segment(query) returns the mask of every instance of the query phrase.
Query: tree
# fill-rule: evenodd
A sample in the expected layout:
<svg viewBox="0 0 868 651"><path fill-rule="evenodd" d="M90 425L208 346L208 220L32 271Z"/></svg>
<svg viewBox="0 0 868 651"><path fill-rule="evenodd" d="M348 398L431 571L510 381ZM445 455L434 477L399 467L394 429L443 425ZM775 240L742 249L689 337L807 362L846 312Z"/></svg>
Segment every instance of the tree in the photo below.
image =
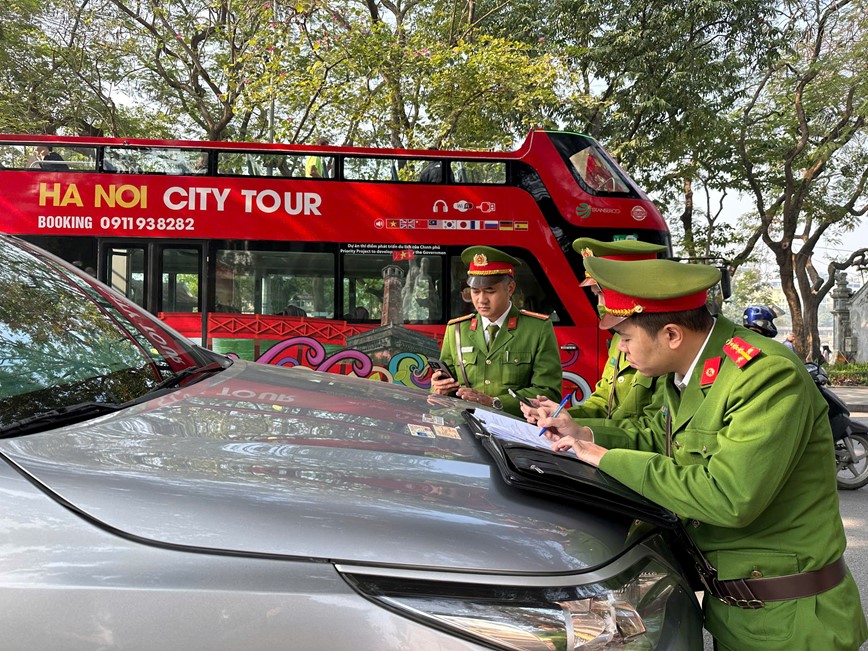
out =
<svg viewBox="0 0 868 651"><path fill-rule="evenodd" d="M363 8L348 2L335 1L323 5L300 20L301 40L284 40L276 44L274 65L250 92L256 102L278 96L278 111L286 117L277 121L277 136L287 140L307 140L326 129L340 137L331 139L351 144L418 148L511 146L517 137L544 118L544 108L554 104L557 69L549 57L540 55L530 45L487 33L484 20L506 9L501 5L482 13L461 14L461 3L439 0L433 2L367 3Z"/></svg>
<svg viewBox="0 0 868 651"><path fill-rule="evenodd" d="M868 110L868 69L864 66L868 49L868 9L864 0L844 0L816 3L798 0L784 6L789 12L786 16L794 40L791 50L754 78L752 93L740 111L740 133L737 141L744 175L754 198L759 219L751 239L733 263L737 267L747 256L758 239L774 254L797 339L797 348L808 352L808 358L819 359L820 353L817 319L819 303L834 285L834 269L841 269L865 258L866 249L859 250L845 260L832 263L825 280L812 264L816 246L826 234L847 233L868 210L868 151L865 147Z"/></svg>
<svg viewBox="0 0 868 651"><path fill-rule="evenodd" d="M765 273L757 266L747 266L739 271L738 277L733 279L733 290L729 301L724 304L724 315L740 324L746 306L759 305L770 306L774 304L774 290L765 279Z"/></svg>
<svg viewBox="0 0 868 651"><path fill-rule="evenodd" d="M692 192L698 180L708 188L720 190L737 186L728 110L743 94L745 72L775 56L780 32L764 18L775 3L765 0L707 2L700 0L661 1L631 0L594 3L572 0L559 0L550 4L553 34L551 44L568 72L564 81L565 99L557 118L604 141L611 152L664 204L680 207L678 218L683 234L682 246L690 257L702 254L703 244L694 245Z"/></svg>

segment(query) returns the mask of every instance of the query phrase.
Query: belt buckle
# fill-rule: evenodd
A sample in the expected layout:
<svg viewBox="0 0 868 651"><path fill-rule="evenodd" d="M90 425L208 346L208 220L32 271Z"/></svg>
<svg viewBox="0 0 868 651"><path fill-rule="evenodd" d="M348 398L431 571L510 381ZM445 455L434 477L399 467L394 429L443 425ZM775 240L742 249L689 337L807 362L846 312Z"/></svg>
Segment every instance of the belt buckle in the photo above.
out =
<svg viewBox="0 0 868 651"><path fill-rule="evenodd" d="M744 609L757 609L762 608L766 605L763 601L755 598L751 599L740 599L736 598L731 595L727 595L720 597L716 597L719 601L727 605Z"/></svg>

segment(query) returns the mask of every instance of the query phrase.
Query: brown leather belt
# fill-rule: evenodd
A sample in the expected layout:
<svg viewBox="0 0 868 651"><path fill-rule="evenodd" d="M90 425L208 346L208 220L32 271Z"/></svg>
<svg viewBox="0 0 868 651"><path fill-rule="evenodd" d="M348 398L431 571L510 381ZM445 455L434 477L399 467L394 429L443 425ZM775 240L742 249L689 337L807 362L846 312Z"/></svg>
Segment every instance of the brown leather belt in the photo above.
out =
<svg viewBox="0 0 868 651"><path fill-rule="evenodd" d="M784 576L755 579L721 580L713 579L705 584L712 596L729 605L750 609L763 607L765 602L792 600L815 595L835 587L846 577L847 567L843 557L819 570Z"/></svg>

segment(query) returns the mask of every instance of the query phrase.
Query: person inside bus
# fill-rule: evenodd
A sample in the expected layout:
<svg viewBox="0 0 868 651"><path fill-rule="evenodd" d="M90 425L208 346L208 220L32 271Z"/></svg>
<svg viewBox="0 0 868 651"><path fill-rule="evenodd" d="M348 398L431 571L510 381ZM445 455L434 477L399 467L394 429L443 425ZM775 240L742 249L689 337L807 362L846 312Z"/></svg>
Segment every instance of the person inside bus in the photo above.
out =
<svg viewBox="0 0 868 651"><path fill-rule="evenodd" d="M333 165L333 158L327 164L325 156L311 155L305 159L305 176L312 178L326 178L331 176L331 169ZM326 137L318 137L315 144L322 146L329 145L331 141Z"/></svg>
<svg viewBox="0 0 868 651"><path fill-rule="evenodd" d="M69 171L69 166L65 164L62 156L53 150L53 148L49 146L41 146L36 149L40 151L41 161L41 168L46 170L59 171Z"/></svg>
<svg viewBox="0 0 868 651"><path fill-rule="evenodd" d="M458 398L502 410L517 416L521 416L520 401L510 394L509 389L527 399L545 396L551 399L560 398L562 382L562 369L559 350L552 323L548 316L518 309L510 302L516 288L515 267L521 264L519 260L499 250L485 246L475 246L464 249L461 258L468 267L468 283L476 312L448 321L440 356L452 377L439 370L432 374L432 392L443 395L455 394Z"/></svg>
<svg viewBox="0 0 868 651"><path fill-rule="evenodd" d="M287 305L281 313L281 314L285 316L302 317L306 317L307 315L306 311L302 308L298 306L291 302L291 303Z"/></svg>
<svg viewBox="0 0 868 651"><path fill-rule="evenodd" d="M418 176L418 181L425 183L441 183L443 180L443 162L439 160L434 161L428 161L424 166ZM453 183L454 179L452 174L451 165L447 162L446 168L447 180L449 183ZM438 146L431 146L429 150L439 150Z"/></svg>
<svg viewBox="0 0 868 651"><path fill-rule="evenodd" d="M598 419L609 420L629 418L653 418L662 403L662 382L637 372L630 364L619 347L620 337L614 333L609 347L607 363L593 393L580 405L566 410L575 419ZM594 257L614 260L633 261L654 259L666 251L666 247L636 240L624 240L612 242L605 242L591 238L578 238L573 243L573 249L585 258ZM522 407L523 416L530 422L535 424L540 416L540 407L550 413L557 407L556 403L544 399L530 401L536 408ZM588 288L596 297L599 305L605 305L602 293L594 279L587 275L581 285Z"/></svg>

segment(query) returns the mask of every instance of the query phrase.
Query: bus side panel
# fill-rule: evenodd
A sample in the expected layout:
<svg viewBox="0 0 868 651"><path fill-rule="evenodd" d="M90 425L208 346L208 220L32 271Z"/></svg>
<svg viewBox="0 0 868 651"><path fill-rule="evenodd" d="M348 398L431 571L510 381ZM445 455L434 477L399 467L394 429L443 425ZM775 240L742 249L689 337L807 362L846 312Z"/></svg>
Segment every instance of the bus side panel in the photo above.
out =
<svg viewBox="0 0 868 651"><path fill-rule="evenodd" d="M422 349L409 349L405 342L389 349L387 341L376 342L376 325L346 323L333 320L252 315L211 315L209 325L210 347L220 353L262 363L291 367L296 366L429 390L432 375L427 358L438 357L445 330L444 326L402 326L410 338L422 335L430 340ZM556 326L555 331L560 349L563 368L563 396L570 395L572 405L580 404L592 393L605 357L608 333L599 330L594 323L586 326ZM160 318L186 336L195 339L201 327L200 315L180 313L160 313ZM364 350L352 346L353 339L368 338ZM275 338L278 332L283 332L284 338ZM392 329L390 339L396 338Z"/></svg>

